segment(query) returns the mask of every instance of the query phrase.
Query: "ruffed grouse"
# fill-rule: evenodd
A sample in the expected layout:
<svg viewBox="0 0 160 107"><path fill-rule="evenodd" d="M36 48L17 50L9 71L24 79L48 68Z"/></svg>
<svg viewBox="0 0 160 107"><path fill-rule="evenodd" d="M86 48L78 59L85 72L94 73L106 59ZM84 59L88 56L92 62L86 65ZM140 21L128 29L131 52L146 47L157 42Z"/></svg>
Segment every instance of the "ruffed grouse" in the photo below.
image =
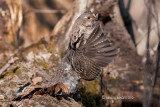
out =
<svg viewBox="0 0 160 107"><path fill-rule="evenodd" d="M38 88L32 91L28 94L24 96L18 96L20 97L13 99L16 100L21 100L21 99L30 97L33 95L48 94L56 96L62 95L69 95L70 93L74 93L76 92L78 83L80 79L91 80L93 80L97 78L102 72L102 67L106 66L118 55L118 51L112 43L108 40L104 34L100 24L99 24L97 15L94 14L90 12L85 12L78 17L75 22L72 29L71 36L67 52L65 56L62 60L60 65L59 65L54 73L54 75L47 85L43 86L42 88Z"/></svg>

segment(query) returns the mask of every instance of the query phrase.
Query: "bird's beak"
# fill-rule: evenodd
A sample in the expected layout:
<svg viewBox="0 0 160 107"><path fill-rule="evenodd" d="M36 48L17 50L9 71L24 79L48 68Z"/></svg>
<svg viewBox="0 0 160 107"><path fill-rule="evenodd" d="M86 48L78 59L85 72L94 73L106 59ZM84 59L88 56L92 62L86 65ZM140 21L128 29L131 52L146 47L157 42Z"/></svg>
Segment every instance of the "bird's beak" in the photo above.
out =
<svg viewBox="0 0 160 107"><path fill-rule="evenodd" d="M94 12L93 16L94 16L97 21L98 19L99 14L97 13L96 15Z"/></svg>

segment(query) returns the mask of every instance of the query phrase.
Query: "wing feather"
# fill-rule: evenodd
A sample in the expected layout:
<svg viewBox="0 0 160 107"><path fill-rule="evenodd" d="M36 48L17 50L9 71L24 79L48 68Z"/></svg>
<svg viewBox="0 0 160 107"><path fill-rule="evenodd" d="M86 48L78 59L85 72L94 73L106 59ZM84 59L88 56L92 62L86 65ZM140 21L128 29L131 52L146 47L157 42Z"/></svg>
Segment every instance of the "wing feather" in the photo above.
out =
<svg viewBox="0 0 160 107"><path fill-rule="evenodd" d="M104 67L108 65L118 54L118 50L116 49L115 45L111 43L107 38L106 40L106 34L105 36L100 25L98 24L94 29L88 39L84 42L85 41L83 37L81 41L81 42L78 48L77 47L74 51L72 59L72 64L76 72L80 74L81 76L81 78L88 80L92 80L94 79L101 74L102 70L102 67Z"/></svg>

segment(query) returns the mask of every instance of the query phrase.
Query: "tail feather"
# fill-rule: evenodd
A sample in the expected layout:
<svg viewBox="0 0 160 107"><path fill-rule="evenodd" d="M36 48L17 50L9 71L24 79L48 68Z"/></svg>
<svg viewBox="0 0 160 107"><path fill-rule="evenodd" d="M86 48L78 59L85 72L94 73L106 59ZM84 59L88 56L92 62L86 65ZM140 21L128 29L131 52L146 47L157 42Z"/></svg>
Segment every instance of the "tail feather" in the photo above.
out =
<svg viewBox="0 0 160 107"><path fill-rule="evenodd" d="M26 95L20 95L12 100L13 101L21 101L23 99L30 98L37 92L43 88L35 88L34 90L30 92Z"/></svg>
<svg viewBox="0 0 160 107"><path fill-rule="evenodd" d="M52 96L62 96L70 94L69 93L69 91L67 87L62 83L58 83L56 84L51 86L47 88L36 88L28 93L29 94L24 95L20 95L12 100L13 101L22 101L20 100L25 99L29 98L29 99L33 97L35 95L41 95L48 94Z"/></svg>

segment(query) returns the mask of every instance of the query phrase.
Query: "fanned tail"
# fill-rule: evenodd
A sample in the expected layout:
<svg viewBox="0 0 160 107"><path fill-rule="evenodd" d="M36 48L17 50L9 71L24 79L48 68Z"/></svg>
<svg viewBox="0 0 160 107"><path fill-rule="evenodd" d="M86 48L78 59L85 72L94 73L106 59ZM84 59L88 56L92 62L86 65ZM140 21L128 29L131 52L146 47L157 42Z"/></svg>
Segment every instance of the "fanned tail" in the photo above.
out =
<svg viewBox="0 0 160 107"><path fill-rule="evenodd" d="M29 98L29 99L33 97L35 95L41 95L48 94L52 96L57 97L62 96L62 97L69 94L69 91L67 87L62 83L58 83L56 84L51 86L47 88L36 88L28 93L29 94L24 95L20 95L12 100L13 101L21 101L21 100Z"/></svg>
<svg viewBox="0 0 160 107"><path fill-rule="evenodd" d="M21 101L23 99L32 98L33 95L37 92L41 91L43 89L41 88L35 88L34 90L30 92L26 95L20 95L12 100L13 101ZM41 95L41 94L40 93L40 95Z"/></svg>

